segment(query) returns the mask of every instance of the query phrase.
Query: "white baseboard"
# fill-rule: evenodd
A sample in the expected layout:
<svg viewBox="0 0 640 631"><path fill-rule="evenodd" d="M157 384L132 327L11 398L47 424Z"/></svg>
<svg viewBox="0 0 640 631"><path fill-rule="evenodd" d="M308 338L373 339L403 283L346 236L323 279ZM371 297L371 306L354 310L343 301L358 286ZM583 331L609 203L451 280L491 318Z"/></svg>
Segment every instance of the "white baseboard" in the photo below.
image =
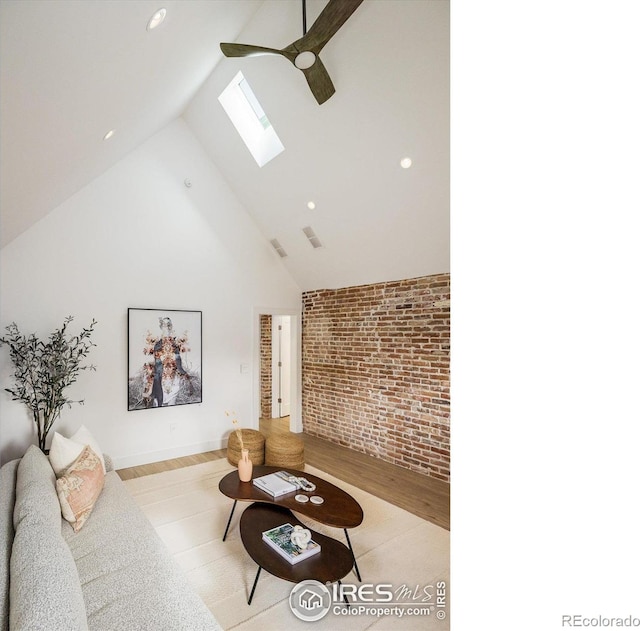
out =
<svg viewBox="0 0 640 631"><path fill-rule="evenodd" d="M112 456L114 467L117 470L171 459L226 448L227 439L223 439L216 441L208 441L201 443L173 447L168 449L153 452L149 452L119 457Z"/></svg>

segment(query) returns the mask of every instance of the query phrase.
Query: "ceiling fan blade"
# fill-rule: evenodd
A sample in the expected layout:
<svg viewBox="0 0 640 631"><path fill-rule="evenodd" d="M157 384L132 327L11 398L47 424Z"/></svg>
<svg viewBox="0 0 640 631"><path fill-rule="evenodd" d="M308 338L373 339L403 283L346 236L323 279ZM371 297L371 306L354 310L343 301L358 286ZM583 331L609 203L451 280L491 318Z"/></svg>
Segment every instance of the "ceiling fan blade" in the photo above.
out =
<svg viewBox="0 0 640 631"><path fill-rule="evenodd" d="M258 46L233 43L221 43L220 47L223 53L227 57L246 57L273 54L282 55L293 61L290 54L285 51L276 49Z"/></svg>
<svg viewBox="0 0 640 631"><path fill-rule="evenodd" d="M302 70L314 96L319 104L323 103L331 97L335 93L335 89L330 77L325 67L319 57L317 57L314 64L308 68Z"/></svg>
<svg viewBox="0 0 640 631"><path fill-rule="evenodd" d="M292 45L298 50L307 50L313 52L317 55L326 44L344 24L364 0L330 0L308 31L302 38L298 40Z"/></svg>
<svg viewBox="0 0 640 631"><path fill-rule="evenodd" d="M228 57L246 57L262 55L281 55L288 59L294 66L302 71L313 94L319 104L325 103L335 92L335 88L324 65L318 56L319 52L344 24L364 0L330 0L306 34L302 37L283 49L276 49L259 46L233 43L221 43L220 47L224 55Z"/></svg>

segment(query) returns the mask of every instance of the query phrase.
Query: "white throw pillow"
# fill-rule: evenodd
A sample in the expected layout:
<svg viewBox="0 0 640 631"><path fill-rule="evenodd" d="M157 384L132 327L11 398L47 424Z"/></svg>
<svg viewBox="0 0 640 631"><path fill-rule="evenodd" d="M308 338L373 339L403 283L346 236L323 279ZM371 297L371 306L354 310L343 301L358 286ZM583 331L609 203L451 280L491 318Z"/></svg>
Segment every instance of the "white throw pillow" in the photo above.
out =
<svg viewBox="0 0 640 631"><path fill-rule="evenodd" d="M102 452L97 442L83 424L72 437L66 438L55 431L51 444L49 455L50 463L57 477L64 473L67 468L79 457L86 445L89 445L95 453L100 458L104 472L106 473L106 469Z"/></svg>

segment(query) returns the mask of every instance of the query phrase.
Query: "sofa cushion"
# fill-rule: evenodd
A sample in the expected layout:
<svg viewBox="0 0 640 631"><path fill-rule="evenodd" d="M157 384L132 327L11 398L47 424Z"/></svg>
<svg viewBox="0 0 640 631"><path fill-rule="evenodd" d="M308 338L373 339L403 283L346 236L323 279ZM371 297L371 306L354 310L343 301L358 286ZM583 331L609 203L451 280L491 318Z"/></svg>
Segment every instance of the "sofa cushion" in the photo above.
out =
<svg viewBox="0 0 640 631"><path fill-rule="evenodd" d="M102 463L91 447L87 445L83 449L81 453L68 469L56 481L56 488L63 516L72 526L75 532L79 531L83 526L91 513L104 485L104 472Z"/></svg>
<svg viewBox="0 0 640 631"><path fill-rule="evenodd" d="M15 500L15 489L17 469L20 460L14 460L7 463L0 468L0 522L0 566L0 631L8 631L9 627L9 574L11 550L11 545L14 536L13 515Z"/></svg>
<svg viewBox="0 0 640 631"><path fill-rule="evenodd" d="M9 613L11 629L20 629L56 631L68 631L88 628L81 586L74 559L61 533L61 522L60 507L55 489L55 477L47 458L37 447L31 446L21 461L17 469L16 484L16 502L14 510L15 533L10 563Z"/></svg>
<svg viewBox="0 0 640 631"><path fill-rule="evenodd" d="M86 427L83 424L70 438L66 438L59 433L55 431L51 444L49 455L49 459L56 476L60 476L78 457L86 445L90 446L100 459L102 464L103 470L106 474L106 467L103 454L98 443Z"/></svg>
<svg viewBox="0 0 640 631"><path fill-rule="evenodd" d="M221 630L220 626L190 585L184 573L174 560L151 524L131 496L116 472L111 472L106 475L104 488L91 517L79 533L74 533L68 522L63 522L62 531L77 565L85 601L87 616L90 628L105 631L139 630L144 631L202 631Z"/></svg>
<svg viewBox="0 0 640 631"><path fill-rule="evenodd" d="M18 525L14 539L10 570L10 628L49 631L66 631L88 629L86 614L81 586L75 563L69 549L59 531L48 530L39 523L25 520Z"/></svg>
<svg viewBox="0 0 640 631"><path fill-rule="evenodd" d="M15 503L13 517L14 528L17 530L19 523L25 518L59 530L61 522L60 507L55 488L55 476L48 459L37 446L31 445L20 462L17 469Z"/></svg>
<svg viewBox="0 0 640 631"><path fill-rule="evenodd" d="M114 470L114 466L112 458L107 454L103 454L103 458L105 465L105 473Z"/></svg>

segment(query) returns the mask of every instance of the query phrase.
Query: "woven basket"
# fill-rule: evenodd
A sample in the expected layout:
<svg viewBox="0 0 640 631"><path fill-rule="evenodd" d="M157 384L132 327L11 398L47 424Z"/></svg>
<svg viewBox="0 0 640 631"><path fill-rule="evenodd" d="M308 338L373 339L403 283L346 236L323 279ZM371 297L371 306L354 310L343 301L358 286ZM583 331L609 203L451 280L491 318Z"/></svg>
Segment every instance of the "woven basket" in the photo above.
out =
<svg viewBox="0 0 640 631"><path fill-rule="evenodd" d="M267 465L300 470L304 469L304 444L301 439L292 434L274 434L267 438L265 444L265 464Z"/></svg>
<svg viewBox="0 0 640 631"><path fill-rule="evenodd" d="M249 457L254 466L263 465L265 460L265 437L261 432L251 429L241 429L242 438L244 447L249 450ZM240 442L235 431L230 432L227 448L227 460L236 467L241 457L241 451Z"/></svg>

